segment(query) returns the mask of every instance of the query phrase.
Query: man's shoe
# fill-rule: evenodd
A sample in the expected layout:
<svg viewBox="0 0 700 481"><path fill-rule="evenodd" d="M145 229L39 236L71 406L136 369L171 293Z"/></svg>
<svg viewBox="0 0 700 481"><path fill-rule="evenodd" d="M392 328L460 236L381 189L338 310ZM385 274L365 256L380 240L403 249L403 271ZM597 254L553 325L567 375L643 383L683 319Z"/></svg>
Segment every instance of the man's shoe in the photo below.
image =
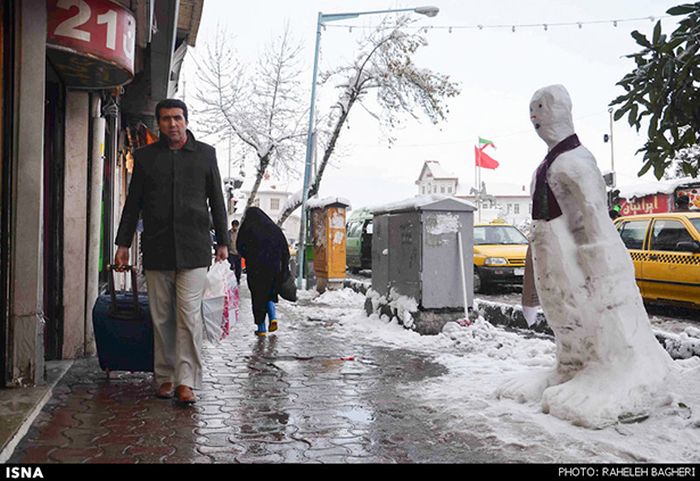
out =
<svg viewBox="0 0 700 481"><path fill-rule="evenodd" d="M270 321L268 329L269 332L275 332L278 328L278 321L275 319L274 319Z"/></svg>
<svg viewBox="0 0 700 481"><path fill-rule="evenodd" d="M179 385L175 391L176 397L179 402L188 404L192 404L196 402L196 397L190 387L185 385Z"/></svg>
<svg viewBox="0 0 700 481"><path fill-rule="evenodd" d="M266 328L264 320L261 324L257 324L257 328L255 332L256 336L261 337L265 337L267 333L267 329Z"/></svg>
<svg viewBox="0 0 700 481"><path fill-rule="evenodd" d="M171 382L166 382L161 384L157 391L156 396L162 399L168 399L172 398L174 394L173 383Z"/></svg>

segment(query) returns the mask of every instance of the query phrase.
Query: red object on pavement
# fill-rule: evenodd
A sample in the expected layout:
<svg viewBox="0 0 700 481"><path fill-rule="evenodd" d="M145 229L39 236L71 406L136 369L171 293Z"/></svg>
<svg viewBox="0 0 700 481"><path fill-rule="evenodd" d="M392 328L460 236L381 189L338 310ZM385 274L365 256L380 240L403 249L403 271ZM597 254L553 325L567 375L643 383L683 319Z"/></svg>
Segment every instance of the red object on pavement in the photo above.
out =
<svg viewBox="0 0 700 481"><path fill-rule="evenodd" d="M350 357L346 357L340 358L340 360L345 361L353 361L356 359L352 356L348 356Z"/></svg>

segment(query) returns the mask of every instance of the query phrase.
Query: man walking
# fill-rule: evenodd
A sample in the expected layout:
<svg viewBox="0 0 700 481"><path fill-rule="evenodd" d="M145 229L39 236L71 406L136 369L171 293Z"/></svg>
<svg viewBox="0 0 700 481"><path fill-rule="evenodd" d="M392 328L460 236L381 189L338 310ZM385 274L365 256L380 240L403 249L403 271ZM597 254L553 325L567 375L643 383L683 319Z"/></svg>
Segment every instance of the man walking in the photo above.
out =
<svg viewBox="0 0 700 481"><path fill-rule="evenodd" d="M192 390L200 388L202 375L201 347L203 322L201 311L202 298L208 268L211 263L210 208L216 235L216 262L227 260L229 239L226 227L226 213L218 167L214 148L196 140L188 128L188 111L185 103L175 99L165 99L156 106L156 117L160 132L160 141L134 151L134 170L116 239L117 249L114 261L118 268L128 265L130 247L140 213L143 218L143 262L148 288L149 304L154 326L154 374L159 398L171 398L175 394L182 403L194 403L196 398Z"/></svg>
<svg viewBox="0 0 700 481"><path fill-rule="evenodd" d="M229 251L229 262L237 280L237 284L240 284L240 280L242 271L241 261L241 257L237 250L236 245L237 238L240 222L237 220L233 220L231 223L231 229L229 229L229 238L230 242Z"/></svg>

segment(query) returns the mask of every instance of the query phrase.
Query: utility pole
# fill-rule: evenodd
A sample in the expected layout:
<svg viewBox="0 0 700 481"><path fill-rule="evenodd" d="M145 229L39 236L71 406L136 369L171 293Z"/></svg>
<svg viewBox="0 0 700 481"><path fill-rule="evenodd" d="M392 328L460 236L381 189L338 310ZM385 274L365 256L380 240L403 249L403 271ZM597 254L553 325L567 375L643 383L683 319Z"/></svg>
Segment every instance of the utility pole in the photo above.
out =
<svg viewBox="0 0 700 481"><path fill-rule="evenodd" d="M613 134L613 109L611 106L608 110L609 114L609 122L610 126L609 128L610 136L609 140L610 140L611 162L611 169L613 173L615 172L614 165L614 157Z"/></svg>

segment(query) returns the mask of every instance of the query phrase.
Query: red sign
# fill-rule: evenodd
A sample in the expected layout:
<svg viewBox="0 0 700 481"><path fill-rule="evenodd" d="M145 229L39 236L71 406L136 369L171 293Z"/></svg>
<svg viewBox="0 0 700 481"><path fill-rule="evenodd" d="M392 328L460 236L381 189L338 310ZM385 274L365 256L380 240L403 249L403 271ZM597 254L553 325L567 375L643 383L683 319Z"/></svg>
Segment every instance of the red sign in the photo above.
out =
<svg viewBox="0 0 700 481"><path fill-rule="evenodd" d="M655 194L639 198L629 199L631 200L622 199L621 204L621 215L626 216L630 215L660 213L668 212L671 210L669 204L671 196L664 194Z"/></svg>
<svg viewBox="0 0 700 481"><path fill-rule="evenodd" d="M133 79L136 24L133 14L127 9L109 0L47 0L48 18L47 45L50 49L48 53L54 65L61 73L68 86L87 88L105 88L124 84Z"/></svg>

